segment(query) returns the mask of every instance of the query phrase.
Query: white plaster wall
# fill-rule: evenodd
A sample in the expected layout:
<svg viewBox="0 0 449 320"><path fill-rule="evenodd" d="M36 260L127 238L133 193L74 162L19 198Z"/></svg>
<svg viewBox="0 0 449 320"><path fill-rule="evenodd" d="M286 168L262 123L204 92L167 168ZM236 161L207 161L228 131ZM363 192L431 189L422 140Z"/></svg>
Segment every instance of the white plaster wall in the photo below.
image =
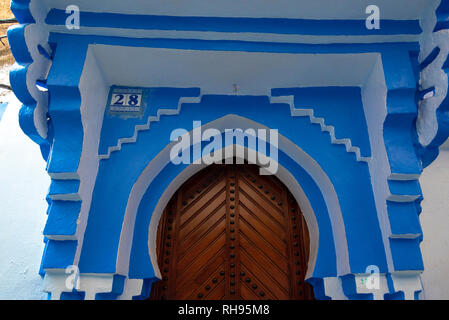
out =
<svg viewBox="0 0 449 320"><path fill-rule="evenodd" d="M440 149L440 154L434 163L425 169L420 180L424 198L422 205L423 210L420 217L424 237L421 247L424 263L425 270L422 276L422 282L424 290L422 298L429 299L449 299L449 278L447 275L449 268L449 140Z"/></svg>
<svg viewBox="0 0 449 320"><path fill-rule="evenodd" d="M2 97L1 100L10 102L0 123L0 299L45 299L47 295L41 292L42 280L38 273L42 254L44 246L42 232L46 219L47 204L45 198L49 185L49 178L45 170L45 163L42 158L38 146L28 138L21 130L18 123L18 114L20 107L20 102L10 93L7 97Z"/></svg>

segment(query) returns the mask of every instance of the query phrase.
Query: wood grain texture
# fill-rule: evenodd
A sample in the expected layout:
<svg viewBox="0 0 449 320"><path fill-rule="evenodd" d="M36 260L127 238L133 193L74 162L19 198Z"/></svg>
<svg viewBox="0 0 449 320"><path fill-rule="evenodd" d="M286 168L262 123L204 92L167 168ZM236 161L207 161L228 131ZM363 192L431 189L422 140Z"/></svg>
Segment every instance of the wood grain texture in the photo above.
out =
<svg viewBox="0 0 449 320"><path fill-rule="evenodd" d="M163 279L153 284L150 299L202 300L259 300L263 299L298 300L313 299L313 292L311 286L304 282L309 251L309 236L305 222L298 205L286 187L275 176L260 176L258 166L246 165L213 165L196 174L180 188L172 198L164 212L158 227L157 244L158 261Z"/></svg>

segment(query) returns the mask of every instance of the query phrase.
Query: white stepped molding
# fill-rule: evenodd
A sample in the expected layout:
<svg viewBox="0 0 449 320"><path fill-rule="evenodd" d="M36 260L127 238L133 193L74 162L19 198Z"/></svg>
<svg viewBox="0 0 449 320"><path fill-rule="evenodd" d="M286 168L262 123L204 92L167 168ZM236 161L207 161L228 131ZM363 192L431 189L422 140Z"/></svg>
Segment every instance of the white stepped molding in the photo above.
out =
<svg viewBox="0 0 449 320"><path fill-rule="evenodd" d="M420 275L420 272L397 272L391 274L392 282L394 287L394 291L402 291L404 294L404 300L415 300L415 293L422 291L422 287Z"/></svg>
<svg viewBox="0 0 449 320"><path fill-rule="evenodd" d="M326 277L328 278L323 278L325 295L333 300L349 300L346 296L343 291L341 280L339 277Z"/></svg>
<svg viewBox="0 0 449 320"><path fill-rule="evenodd" d="M70 292L71 290L67 288L67 274L64 273L64 271L53 272L47 271L44 278L43 285L43 292L50 293L50 300L60 300L61 294L64 292Z"/></svg>
<svg viewBox="0 0 449 320"><path fill-rule="evenodd" d="M108 293L112 291L113 287L113 275L89 275L85 274L85 275L82 274L78 277L80 278L79 285L79 292L85 292L84 300L96 300L96 293Z"/></svg>
<svg viewBox="0 0 449 320"><path fill-rule="evenodd" d="M85 293L84 300L96 300L96 293L110 293L113 289L113 283L114 279L113 275L93 274L81 274L77 277L71 274L67 274L64 270L51 271L47 270L44 278L43 287L43 291L51 294L51 300L60 300L62 292L72 292L72 287L77 285L77 291Z"/></svg>
<svg viewBox="0 0 449 320"><path fill-rule="evenodd" d="M361 152L359 147L353 146L351 140L348 138L338 139L335 135L335 130L334 126L325 124L325 118L314 116L314 109L301 109L295 108L294 103L294 96L275 96L277 97L270 96L270 103L286 103L290 105L291 115L297 117L309 117L311 123L320 125L322 131L328 132L330 136L332 144L340 144L345 145L347 152L351 152L355 154L357 161L362 162L368 163L371 159L370 157L365 157L361 156Z"/></svg>
<svg viewBox="0 0 449 320"><path fill-rule="evenodd" d="M112 146L108 148L108 154L99 155L99 159L101 160L110 158L112 152L121 150L122 145L128 143L134 143L137 141L138 133L141 131L149 130L151 122L158 122L161 115L178 115L181 110L181 105L184 103L200 103L202 96L201 94L197 97L181 97L178 102L178 106L177 109L166 109L162 108L157 110L157 116L149 116L146 124L140 125L135 125L134 133L132 137L120 138L116 146Z"/></svg>
<svg viewBox="0 0 449 320"><path fill-rule="evenodd" d="M385 274L378 274L378 281L374 288L369 288L366 283L366 279L372 274L355 274L356 289L358 294L373 294L373 300L384 300L384 295L389 293L387 278Z"/></svg>
<svg viewBox="0 0 449 320"><path fill-rule="evenodd" d="M354 153L358 162L364 162L368 163L371 159L370 157L365 157L361 156L361 152L359 147L353 146L351 140L348 138L338 139L335 135L335 130L334 126L326 124L324 118L314 116L314 109L298 109L294 107L294 96L278 96L274 97L270 95L269 97L270 103L285 103L290 106L291 116L298 117L305 116L309 117L311 123L320 125L322 131L328 132L330 136L332 144L338 144L345 145L346 151ZM119 138L117 145L109 147L107 154L99 154L99 160L109 159L112 152L121 150L121 145L128 143L134 143L137 141L138 133L141 131L149 130L151 122L158 122L161 115L178 115L181 110L181 105L184 103L200 103L203 95L201 94L197 97L181 97L179 100L177 109L166 109L162 108L157 110L157 116L149 116L146 124L135 126L133 137Z"/></svg>
<svg viewBox="0 0 449 320"><path fill-rule="evenodd" d="M53 201L80 201L82 200L79 194L80 193L66 193L68 194L60 193L62 194L49 195L49 198Z"/></svg>
<svg viewBox="0 0 449 320"><path fill-rule="evenodd" d="M415 300L415 293L421 291L422 288L419 274L411 273L395 273L391 274L394 292L403 291L405 300ZM387 277L385 274L379 274L374 288L369 288L366 284L367 279L370 274L354 274L354 279L356 291L357 294L372 294L373 300L385 300L385 294L390 293ZM344 292L342 286L342 282L340 277L329 277L323 279L325 295L333 300L348 300L348 298Z"/></svg>
<svg viewBox="0 0 449 320"><path fill-rule="evenodd" d="M141 295L143 284L143 280L141 279L130 279L128 277L125 281L124 291L123 292L118 298L118 300L132 300L133 297Z"/></svg>
<svg viewBox="0 0 449 320"><path fill-rule="evenodd" d="M387 198L388 201L397 202L404 202L402 203L412 202L416 200L421 196L419 195L403 195L391 194L391 192Z"/></svg>

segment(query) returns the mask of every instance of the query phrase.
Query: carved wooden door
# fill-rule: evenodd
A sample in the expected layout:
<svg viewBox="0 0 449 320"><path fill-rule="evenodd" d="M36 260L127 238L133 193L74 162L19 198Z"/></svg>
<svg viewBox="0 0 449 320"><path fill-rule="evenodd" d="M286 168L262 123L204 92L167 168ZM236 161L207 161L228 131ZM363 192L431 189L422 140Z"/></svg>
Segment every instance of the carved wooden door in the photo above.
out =
<svg viewBox="0 0 449 320"><path fill-rule="evenodd" d="M313 299L312 289L304 280L308 258L309 238L306 225L297 203L284 185L275 176L260 176L257 165L213 165L201 171L184 184L172 198L163 214L159 225L157 242L159 264L163 279L153 284L150 299L201 299L212 300L225 299L229 300L238 299L250 300L263 299Z"/></svg>

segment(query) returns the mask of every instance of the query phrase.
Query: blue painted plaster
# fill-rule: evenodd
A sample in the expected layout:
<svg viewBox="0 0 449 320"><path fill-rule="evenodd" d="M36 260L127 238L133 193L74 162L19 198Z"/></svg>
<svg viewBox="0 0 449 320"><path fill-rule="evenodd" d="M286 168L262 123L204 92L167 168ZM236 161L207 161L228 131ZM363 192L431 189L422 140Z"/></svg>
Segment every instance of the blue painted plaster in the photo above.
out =
<svg viewBox="0 0 449 320"><path fill-rule="evenodd" d="M446 141L449 136L449 95L447 95L436 111L437 124L438 128L436 134L431 143L424 147L417 142L416 143L417 152L422 160L423 167L426 167L432 163L437 157L439 153L439 147ZM434 30L436 32L449 29L449 0L441 0L440 4L436 11L436 15L437 21ZM424 66L429 64L435 59L439 52L439 48L437 46L423 62ZM449 75L449 55L442 67L442 68L446 75Z"/></svg>
<svg viewBox="0 0 449 320"><path fill-rule="evenodd" d="M51 93L51 98L48 113L52 120L54 136L51 152L46 170L51 174L56 173L76 173L77 171L82 150L83 136L84 131L81 121L81 114L80 110L81 102L81 98L78 86L85 60L87 48L73 43L64 42L59 44L53 62L47 81L48 88Z"/></svg>
<svg viewBox="0 0 449 320"><path fill-rule="evenodd" d="M79 190L80 182L80 180L52 180L51 183L48 194L50 196L52 196L64 194L77 194Z"/></svg>
<svg viewBox="0 0 449 320"><path fill-rule="evenodd" d="M393 257L394 257L394 264L395 270L399 271L420 270L424 270L424 266L420 249L420 245L421 239L394 239L390 239L390 245Z"/></svg>
<svg viewBox="0 0 449 320"><path fill-rule="evenodd" d="M395 291L394 284L390 273L386 275L387 281L387 283L390 293L385 294L384 297L385 300L403 300L405 299L404 292L402 291Z"/></svg>
<svg viewBox="0 0 449 320"><path fill-rule="evenodd" d="M47 223L43 231L45 235L60 236L74 236L76 231L78 215L80 211L81 207L81 201L52 201L51 205L49 206Z"/></svg>
<svg viewBox="0 0 449 320"><path fill-rule="evenodd" d="M441 51L439 47L435 47L431 52L419 65L419 67L421 71L431 64L438 56L440 52Z"/></svg>
<svg viewBox="0 0 449 320"><path fill-rule="evenodd" d="M126 277L121 275L113 275L113 280L111 292L105 293L97 293L95 299L98 300L115 300L121 294L122 294L124 289Z"/></svg>
<svg viewBox="0 0 449 320"><path fill-rule="evenodd" d="M41 261L39 269L39 275L42 277L46 276L45 275L44 262L44 258L46 255L47 248L48 242L48 238L44 236L43 243L44 241L44 249L42 255Z"/></svg>
<svg viewBox="0 0 449 320"><path fill-rule="evenodd" d="M19 23L34 23L35 21L29 9L30 1L32 0L12 0L10 8L14 15L17 19Z"/></svg>
<svg viewBox="0 0 449 320"><path fill-rule="evenodd" d="M366 28L366 20L325 20L269 18L192 17L124 14L114 13L80 12L81 27L93 27L116 28L151 30L167 30L229 32L247 32L314 35L365 35L420 34L421 30L418 20L381 20L382 28L370 30ZM46 23L50 25L64 25L68 16L64 10L53 9L47 14Z"/></svg>
<svg viewBox="0 0 449 320"><path fill-rule="evenodd" d="M79 292L75 290L71 292L62 292L60 298L60 300L84 300L85 296L85 293L83 292Z"/></svg>
<svg viewBox="0 0 449 320"><path fill-rule="evenodd" d="M418 180L388 180L389 189L391 194L394 195L403 195L418 196L418 197L422 195L422 191Z"/></svg>
<svg viewBox="0 0 449 320"><path fill-rule="evenodd" d="M43 269L64 269L69 266L73 264L73 260L75 253L77 245L77 241L72 240L62 241L52 240L48 240L46 245L45 254L43 261Z"/></svg>
<svg viewBox="0 0 449 320"><path fill-rule="evenodd" d="M387 205L388 213L391 229L392 235L403 235L407 234L422 235L422 230L420 224L419 217L416 206L414 202L397 202L387 201Z"/></svg>
<svg viewBox="0 0 449 320"><path fill-rule="evenodd" d="M441 2L439 6L436 11L437 22L435 26L434 31L435 32L442 30L449 29L449 1L445 0L441 0Z"/></svg>
<svg viewBox="0 0 449 320"><path fill-rule="evenodd" d="M49 43L55 43L68 42L78 46L86 46L91 43L137 47L149 47L175 49L208 50L231 51L258 52L293 53L309 53L313 54L324 53L345 53L390 52L393 50L406 53L412 50L419 51L419 44L416 42L399 42L377 43L342 43L320 44L267 42L227 40L210 40L188 39L144 38L130 38L111 36L90 36L70 35L58 33L51 33L49 39Z"/></svg>
<svg viewBox="0 0 449 320"><path fill-rule="evenodd" d="M420 210L419 202L423 199L417 178L423 170L423 163L417 151L417 144L416 121L418 109L416 97L417 80L414 64L409 53L393 51L391 53L382 55L388 92L387 97L387 115L384 125L384 139L392 175L402 175L415 177L406 182L389 182L389 186L395 195L403 195L408 196L411 191L418 199L418 204L413 198L408 201L410 205L398 206L388 202L388 212L390 220L390 224L393 234L408 234L421 233L418 217ZM422 238L397 237L389 239L392 255L394 268L398 271L409 270L423 270L422 259L419 244ZM399 217L400 213L404 214L407 210L406 216Z"/></svg>
<svg viewBox="0 0 449 320"><path fill-rule="evenodd" d="M328 133L322 132L320 128L311 124L307 117L291 117L289 106L285 104L270 104L267 96L204 96L200 104L183 104L180 116L163 116L160 121L152 123L150 130L140 132L136 143L122 145L122 151L112 153L110 159L101 161L93 196L80 264L81 272L114 272L118 245L123 218L129 193L134 183L147 164L169 143L170 132L175 128L191 128L193 120L202 120L204 124L229 114L235 114L245 117L272 128L279 128L280 133L298 145L315 159L324 169L329 176L339 197L345 225L351 268L355 272L363 272L368 264L376 264L384 271L386 267L385 255L371 187L368 167L365 163L357 162L353 154L347 153L344 146L331 144ZM120 185L121 192L117 194L117 185ZM107 204L100 199L109 198ZM104 216L107 212L108 217L106 222ZM109 194L115 195L112 199ZM133 164L129 167L130 160Z"/></svg>
<svg viewBox="0 0 449 320"><path fill-rule="evenodd" d="M419 146L418 148L418 152L422 160L424 167L428 166L435 160L439 153L439 147L446 141L449 136L449 95L446 95L445 99L442 101L441 105L437 108L436 113L437 121L438 125L438 129L435 137L429 145L425 147ZM449 76L449 56L443 65L443 71Z"/></svg>
<svg viewBox="0 0 449 320"><path fill-rule="evenodd" d="M149 116L157 116L157 111L160 109L169 109L176 110L178 107L178 102L180 97L196 97L200 95L200 88L152 88L147 90L148 97L146 100L147 105L143 115L137 118L132 117L126 118L125 116L113 115L109 113L108 108L106 108L101 135L99 150L99 155L108 154L108 147L117 146L119 138L128 137L133 137L135 126L145 124L146 124ZM113 87L111 87L111 91L115 88Z"/></svg>
<svg viewBox="0 0 449 320"><path fill-rule="evenodd" d="M366 157L371 157L371 151L366 120L361 97L361 89L358 87L320 87L316 88L298 88L276 89L272 89L272 96L294 95L296 108L311 108L314 112L314 116L324 118L326 125L331 125L335 127L335 137L338 139L349 138L354 146L358 146L361 151L361 156Z"/></svg>
<svg viewBox="0 0 449 320"><path fill-rule="evenodd" d="M177 39L133 39L116 37L82 36L51 34L52 53L42 54L54 60L47 84L51 97L49 112L49 132L46 140L38 134L33 119L33 114L36 103L29 93L26 84L26 74L32 61L24 36L27 24L35 23L29 9L29 0L13 0L11 7L21 25L10 29L8 36L17 63L11 73L10 81L15 93L24 104L20 112L20 124L24 132L40 145L50 173L76 173L82 148L83 134L79 109L81 104L78 86L83 67L88 44L95 43L139 47L153 47L181 49L305 53L348 53L381 52L388 90L387 103L388 114L384 126L384 138L392 174L416 175L437 156L438 147L449 134L448 108L449 98L436 110L439 126L437 136L427 148L417 147L414 126L417 112L416 97L417 78L413 58L419 49L417 43L317 44L279 43ZM243 97L205 96L200 105L187 105L181 115L164 117L148 131L139 133L137 144L124 146L107 160L101 161L85 238L80 265L82 269L94 273L115 272L116 255L126 201L133 184L146 165L168 142L170 128L184 127L189 129L192 120L211 121L232 112L274 128L282 127L281 133L296 143L314 158L324 169L331 179L340 201L347 236L351 272L363 272L368 264L378 264L382 272L386 270L385 255L375 208L367 164L354 161L354 155L346 153L343 146L331 145L328 134L308 122L307 118L291 118L286 105L268 103L268 97ZM227 32L272 32L288 34L326 34L417 34L421 32L417 21L381 21L383 26L378 32L359 28L361 21L321 21L278 19L165 17L153 16L151 20L136 16L120 16L120 20L111 14L82 13L82 22L85 26L134 27L143 29L212 31ZM420 230L415 215L420 212L419 202L422 198L417 182L404 184L389 182L390 189L395 195L417 194L420 198L405 204L388 203L390 222L393 231L399 234ZM395 270L422 270L422 262L418 239L390 239ZM74 229L73 224L80 202L50 202L48 228L57 234L72 234ZM48 240L43 261L43 268L63 268L73 262L77 241ZM344 120L329 113L329 100L325 103L317 103L317 114L322 114L336 123L336 133L350 136L359 143L363 154L370 154L364 122L359 123L359 127L345 127ZM105 120L100 148L102 152L120 137L127 136L135 124L146 117L135 121ZM137 216L145 222L137 226L131 259L150 261L142 252L147 244L148 223L152 210ZM291 166L289 170L307 190L315 211L324 212L322 199L314 184L300 168ZM331 245L320 248L320 257L315 276L334 275L334 265L320 267L333 259ZM155 195L162 193L169 181L167 177L174 177L183 167L173 168L170 163L163 171L166 175L155 177L161 184L149 186ZM437 12L437 30L447 28L448 1L443 0ZM74 191L78 184L72 181L65 184L52 183L51 194ZM47 18L49 24L64 24L66 16L64 12L52 10ZM295 97L295 104L315 102L311 91L305 90ZM158 198L151 197L149 191L140 208L152 208ZM325 237L332 238L327 222L319 222ZM152 268L134 272L146 272L148 291L151 286ZM322 279L314 278L317 293L323 287ZM432 61L436 50L422 63L421 68ZM282 163L288 168L289 159L281 152ZM354 289L351 284L343 284L350 296ZM206 114L199 106L206 106L212 111ZM112 130L118 122L120 129L117 133ZM361 102L355 99L352 106L360 106ZM447 73L449 62L442 66ZM355 130L362 130L362 134L356 135ZM66 208L53 211L61 205ZM131 267L142 268L143 264ZM161 100L169 99L162 95Z"/></svg>
<svg viewBox="0 0 449 320"><path fill-rule="evenodd" d="M326 296L324 281L322 278L312 278L307 281L313 286L314 293L314 297L318 300L332 300L332 298L328 296Z"/></svg>
<svg viewBox="0 0 449 320"><path fill-rule="evenodd" d="M160 280L156 278L148 278L143 280L142 291L141 289L141 294L137 296L133 296L132 300L144 300L148 298L150 296L152 285L155 281Z"/></svg>
<svg viewBox="0 0 449 320"><path fill-rule="evenodd" d="M363 294L357 293L357 288L355 278L355 276L351 274L340 277L342 285L342 288L345 295L350 300L373 300L373 294L371 293Z"/></svg>
<svg viewBox="0 0 449 320"><path fill-rule="evenodd" d="M149 186L143 198L137 214L135 226L132 253L131 251L129 278L152 278L155 276L149 255L148 240L149 235L148 233L150 221L155 208L160 198L167 187L188 165L176 165L169 163L157 176ZM308 197L314 210L319 228L319 241L320 245L318 249L317 260L312 277L337 276L335 246L328 211L322 195L318 187L308 173L283 152L280 152L278 159L279 163L286 169L293 174L295 179L301 186ZM191 153L192 155L194 146L191 147Z"/></svg>
<svg viewBox="0 0 449 320"><path fill-rule="evenodd" d="M11 10L14 14L20 24L11 26L8 30L7 35L11 50L16 62L11 69L10 74L10 83L13 90L17 97L23 104L19 112L19 122L22 129L26 135L40 146L43 157L47 158L52 136L48 135L45 137L38 133L34 120L34 113L37 103L31 95L27 86L27 73L31 64L33 63L30 52L31 49L26 42L25 31L28 26L35 23L35 21L29 9L30 0L11 0Z"/></svg>
<svg viewBox="0 0 449 320"><path fill-rule="evenodd" d="M25 40L25 31L28 25L29 24L22 24L18 25L15 25L9 28L7 33L9 42L11 47L11 51L16 61L16 63L11 67L10 76L10 84L15 94L23 104L19 114L19 122L21 127L25 134L29 136L32 140L41 146L50 144L49 140L42 137L37 131L34 120L34 113L37 103L35 99L31 95L28 89L27 82L27 75L29 67L33 62L33 61Z"/></svg>

